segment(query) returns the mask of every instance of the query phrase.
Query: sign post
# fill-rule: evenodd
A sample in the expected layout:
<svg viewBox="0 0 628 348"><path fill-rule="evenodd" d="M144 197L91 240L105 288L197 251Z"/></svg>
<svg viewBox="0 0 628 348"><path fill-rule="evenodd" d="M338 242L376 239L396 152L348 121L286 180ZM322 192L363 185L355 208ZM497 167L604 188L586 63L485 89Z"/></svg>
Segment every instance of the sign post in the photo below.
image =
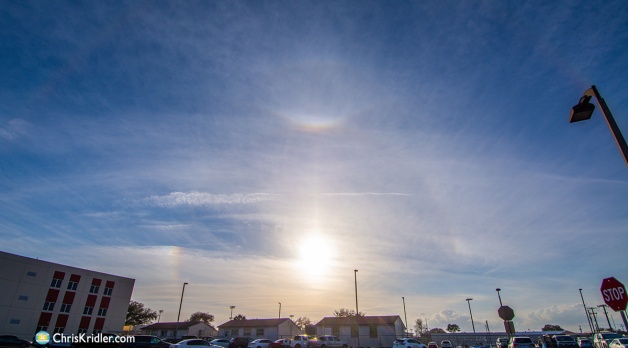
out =
<svg viewBox="0 0 628 348"><path fill-rule="evenodd" d="M498 310L498 314L500 318L504 320L504 324L505 330L508 336L510 337L515 336L516 332L513 321L512 320L515 316L514 311L511 307L502 305Z"/></svg>
<svg viewBox="0 0 628 348"><path fill-rule="evenodd" d="M628 327L628 321L625 310L628 303L628 294L626 293L626 289L624 285L613 277L603 279L602 284L600 289L604 302L611 308L615 311L619 311L623 320L625 328Z"/></svg>

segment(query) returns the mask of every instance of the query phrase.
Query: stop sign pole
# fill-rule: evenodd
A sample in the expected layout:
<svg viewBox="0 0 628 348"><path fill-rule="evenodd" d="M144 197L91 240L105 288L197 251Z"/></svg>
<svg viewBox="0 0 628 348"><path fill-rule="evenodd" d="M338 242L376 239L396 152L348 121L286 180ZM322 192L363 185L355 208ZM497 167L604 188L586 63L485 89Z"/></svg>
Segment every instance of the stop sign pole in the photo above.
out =
<svg viewBox="0 0 628 348"><path fill-rule="evenodd" d="M603 279L602 284L600 290L602 294L603 299L606 304L615 311L619 311L624 322L624 326L628 328L628 320L626 316L626 307L628 303L628 295L625 286L614 277L612 277Z"/></svg>

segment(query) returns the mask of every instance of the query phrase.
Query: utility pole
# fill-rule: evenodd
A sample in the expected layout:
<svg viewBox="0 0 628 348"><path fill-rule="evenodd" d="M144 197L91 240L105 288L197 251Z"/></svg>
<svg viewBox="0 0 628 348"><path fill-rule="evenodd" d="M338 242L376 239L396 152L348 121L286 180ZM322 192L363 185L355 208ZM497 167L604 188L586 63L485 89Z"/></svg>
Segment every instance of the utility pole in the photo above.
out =
<svg viewBox="0 0 628 348"><path fill-rule="evenodd" d="M607 305L603 304L604 305L599 305L596 307L601 307L603 310L607 320L607 322L609 326L610 331L613 331L613 329L610 322L608 314L606 309Z"/></svg>

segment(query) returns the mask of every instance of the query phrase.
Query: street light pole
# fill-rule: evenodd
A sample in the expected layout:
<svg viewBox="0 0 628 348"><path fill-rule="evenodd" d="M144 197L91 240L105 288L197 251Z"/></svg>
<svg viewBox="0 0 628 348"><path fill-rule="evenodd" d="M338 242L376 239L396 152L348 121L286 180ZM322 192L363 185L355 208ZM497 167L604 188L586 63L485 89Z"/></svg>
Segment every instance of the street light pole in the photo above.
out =
<svg viewBox="0 0 628 348"><path fill-rule="evenodd" d="M281 318L281 304L282 306L281 302L278 302L279 306L279 318Z"/></svg>
<svg viewBox="0 0 628 348"><path fill-rule="evenodd" d="M406 331L404 336L407 336L408 327L407 324L407 316L405 303L405 299L403 296L402 298L404 310L405 325L406 329L405 331Z"/></svg>
<svg viewBox="0 0 628 348"><path fill-rule="evenodd" d="M180 315L182 306L182 302L184 294L185 286L189 283L185 282L184 282L180 301L180 305L178 314L177 321L175 329L175 338L177 338L178 332L178 328L180 319Z"/></svg>
<svg viewBox="0 0 628 348"><path fill-rule="evenodd" d="M231 312L230 313L230 318L228 319L232 320L233 318L233 309L237 308L236 307L232 305L230 307Z"/></svg>
<svg viewBox="0 0 628 348"><path fill-rule="evenodd" d="M626 165L628 166L628 146L611 112L606 103L599 93L595 85L585 91L578 104L572 107L570 115L570 123L572 123L590 119L594 109L594 105L588 102L594 95L598 104L622 155Z"/></svg>
<svg viewBox="0 0 628 348"><path fill-rule="evenodd" d="M357 274L358 270L356 269L354 270L355 290L356 308L356 312L355 319L356 317L357 335L357 347L360 347L359 327L359 312L358 303L357 284Z"/></svg>
<svg viewBox="0 0 628 348"><path fill-rule="evenodd" d="M595 333L594 332L592 322L583 297L582 293L582 289L580 288L579 290L583 305L590 329L591 334Z"/></svg>
<svg viewBox="0 0 628 348"><path fill-rule="evenodd" d="M160 322L160 317L163 312L163 310L159 310L158 323Z"/></svg>
<svg viewBox="0 0 628 348"><path fill-rule="evenodd" d="M468 303L470 313L471 321L473 329L473 332L476 333L473 320L472 313L470 305L470 301L474 299L470 298L467 298L466 300Z"/></svg>
<svg viewBox="0 0 628 348"><path fill-rule="evenodd" d="M497 292L500 304L500 306L503 306L502 301L500 295L500 293L501 289L499 288L496 289Z"/></svg>

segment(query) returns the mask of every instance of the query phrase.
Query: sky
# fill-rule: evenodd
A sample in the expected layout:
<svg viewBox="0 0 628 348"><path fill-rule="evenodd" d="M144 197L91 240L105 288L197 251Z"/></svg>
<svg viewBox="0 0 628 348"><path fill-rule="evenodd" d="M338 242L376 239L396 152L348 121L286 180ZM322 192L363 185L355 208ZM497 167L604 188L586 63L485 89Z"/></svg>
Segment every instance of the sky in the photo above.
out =
<svg viewBox="0 0 628 348"><path fill-rule="evenodd" d="M549 323L577 332L588 329L579 289L589 307L603 304L599 285L609 276L628 283L628 169L597 106L591 120L569 124L569 112L589 86L596 85L624 133L628 133L628 1L160 1L0 1L0 250L7 252L136 279L132 299L163 312L160 321L176 321L183 283L187 281L180 318L198 311L212 313L217 326L229 320L230 309L249 318L272 318L280 316L308 317L314 323L341 308L355 309L356 283L359 311L374 315L404 315L403 300L410 328L418 317L434 328L454 324L471 333L468 297L477 330L503 331L496 287L504 304L514 309L516 330L538 330ZM622 318L614 311L610 318L618 328Z"/></svg>

